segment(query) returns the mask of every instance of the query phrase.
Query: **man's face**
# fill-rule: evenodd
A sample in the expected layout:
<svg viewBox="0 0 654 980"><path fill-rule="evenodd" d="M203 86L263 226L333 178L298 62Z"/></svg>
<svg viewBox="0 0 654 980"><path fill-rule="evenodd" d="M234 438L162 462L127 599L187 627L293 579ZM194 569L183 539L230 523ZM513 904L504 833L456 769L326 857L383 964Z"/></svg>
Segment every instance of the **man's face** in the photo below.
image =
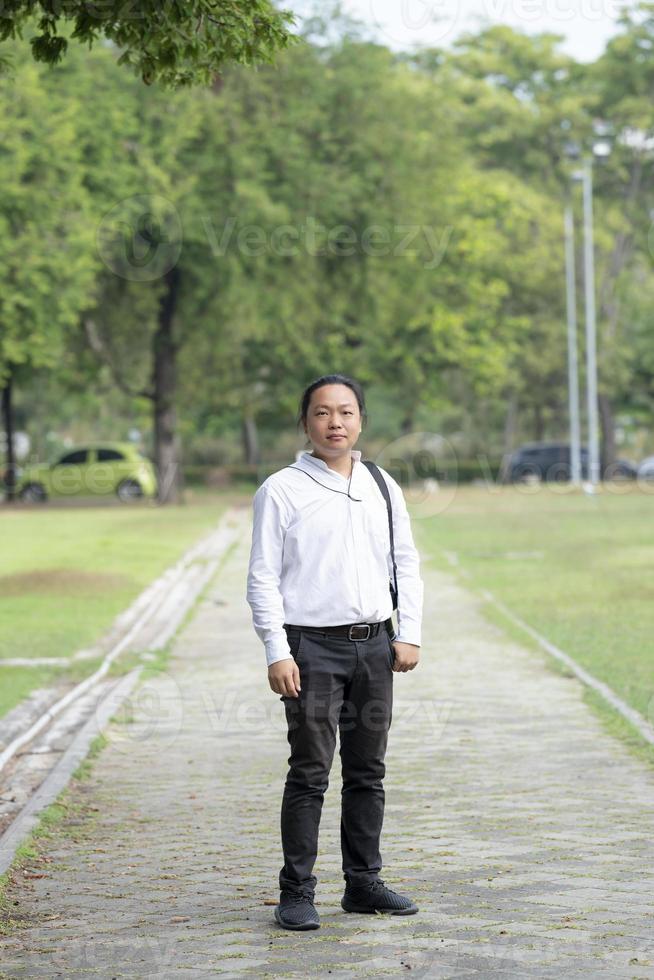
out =
<svg viewBox="0 0 654 980"><path fill-rule="evenodd" d="M313 391L304 425L305 431L317 454L326 458L332 458L348 454L355 444L361 431L361 417L355 393L345 384L327 384Z"/></svg>

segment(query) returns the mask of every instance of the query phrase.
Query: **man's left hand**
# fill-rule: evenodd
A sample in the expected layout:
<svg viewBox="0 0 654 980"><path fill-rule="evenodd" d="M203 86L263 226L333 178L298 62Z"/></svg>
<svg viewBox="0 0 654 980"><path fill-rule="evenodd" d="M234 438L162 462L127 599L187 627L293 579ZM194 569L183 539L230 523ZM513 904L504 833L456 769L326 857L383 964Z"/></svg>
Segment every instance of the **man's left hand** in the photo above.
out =
<svg viewBox="0 0 654 980"><path fill-rule="evenodd" d="M419 661L420 647L415 645L399 641L393 641L392 644L395 654L395 658L393 670L397 672L404 672L415 669Z"/></svg>

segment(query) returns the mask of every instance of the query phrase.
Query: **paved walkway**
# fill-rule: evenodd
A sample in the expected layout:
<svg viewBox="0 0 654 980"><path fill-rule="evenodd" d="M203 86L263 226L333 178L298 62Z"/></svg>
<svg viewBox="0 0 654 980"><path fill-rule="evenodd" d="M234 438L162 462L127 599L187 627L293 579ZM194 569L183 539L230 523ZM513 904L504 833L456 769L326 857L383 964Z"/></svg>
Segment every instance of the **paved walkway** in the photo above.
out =
<svg viewBox="0 0 654 980"><path fill-rule="evenodd" d="M317 904L324 925L316 934L284 933L271 921L280 861L278 814L287 753L282 704L267 686L263 651L252 631L243 592L249 541L244 511L244 537L176 643L167 673L142 687L129 719L124 713L109 731L110 743L95 762L91 778L75 786L65 821L30 869L33 875L10 889L14 930L3 942L1 977L327 977L338 978L410 975L428 978L654 978L654 773L609 736L583 702L579 683L548 669L542 656L516 645L481 617L478 601L446 575L424 566L427 602L423 662L413 674L395 676L396 701L388 755L386 820L382 845L385 881L417 898L421 913L404 919L347 915L339 907L342 884L338 838L339 775L335 764L323 816Z"/></svg>

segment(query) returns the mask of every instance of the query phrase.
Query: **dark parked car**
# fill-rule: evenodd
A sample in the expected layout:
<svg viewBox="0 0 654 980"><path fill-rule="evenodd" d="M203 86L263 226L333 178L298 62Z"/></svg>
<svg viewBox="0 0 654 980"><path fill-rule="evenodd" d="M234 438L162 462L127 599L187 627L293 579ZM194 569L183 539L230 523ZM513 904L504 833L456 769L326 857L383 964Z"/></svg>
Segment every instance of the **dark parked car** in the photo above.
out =
<svg viewBox="0 0 654 980"><path fill-rule="evenodd" d="M505 482L525 482L533 479L547 482L570 481L572 472L570 446L566 443L553 443L535 442L522 445L510 456L506 470ZM607 466L603 474L603 479L611 480L635 479L637 471L635 466L625 460L617 460L614 464ZM581 446L581 474L583 479L588 479L589 471L587 447Z"/></svg>
<svg viewBox="0 0 654 980"><path fill-rule="evenodd" d="M640 479L649 480L654 480L654 456L650 456L643 460L642 460L638 467L637 474Z"/></svg>
<svg viewBox="0 0 654 980"><path fill-rule="evenodd" d="M627 480L636 479L638 474L638 467L627 460L617 459L615 463L605 468L603 475L603 480Z"/></svg>

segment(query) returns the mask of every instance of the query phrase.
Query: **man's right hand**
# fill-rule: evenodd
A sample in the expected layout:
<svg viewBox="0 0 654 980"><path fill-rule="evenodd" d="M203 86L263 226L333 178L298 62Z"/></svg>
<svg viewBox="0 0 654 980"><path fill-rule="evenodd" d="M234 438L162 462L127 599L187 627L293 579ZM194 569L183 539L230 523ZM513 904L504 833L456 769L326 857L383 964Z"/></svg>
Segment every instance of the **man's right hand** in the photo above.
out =
<svg viewBox="0 0 654 980"><path fill-rule="evenodd" d="M292 697L299 697L300 688L300 674L299 669L293 657L290 657L277 661L268 667L268 677L270 686L273 691L280 695Z"/></svg>

